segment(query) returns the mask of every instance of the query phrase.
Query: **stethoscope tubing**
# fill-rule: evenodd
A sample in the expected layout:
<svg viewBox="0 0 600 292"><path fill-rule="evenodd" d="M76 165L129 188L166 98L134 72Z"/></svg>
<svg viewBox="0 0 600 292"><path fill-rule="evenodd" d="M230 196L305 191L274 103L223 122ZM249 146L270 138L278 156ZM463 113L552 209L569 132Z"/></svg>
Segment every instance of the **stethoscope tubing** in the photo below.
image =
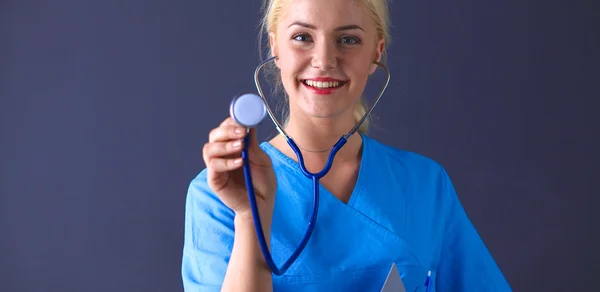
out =
<svg viewBox="0 0 600 292"><path fill-rule="evenodd" d="M243 167L245 180L255 228L260 247L266 262L272 273L279 276L284 274L297 259L308 243L314 231L318 215L319 201L320 197L319 192L320 187L319 180L329 172L336 154L346 143L349 137L355 133L370 114L381 98L388 85L391 76L388 67L379 62L373 62L384 69L387 75L386 81L381 89L377 98L371 107L357 124L346 134L339 139L333 147L328 157L326 164L322 170L317 173L313 173L307 170L301 151L294 141L287 134L272 112L264 95L258 79L258 74L261 68L267 63L276 59L278 57L274 56L264 61L256 68L254 77L256 86L260 97L264 103L268 114L275 125L278 132L286 138L287 142L296 155L302 172L306 177L312 180L313 186L313 210L305 233L297 248L284 263L281 268L277 268L270 253L268 245L266 241L258 209L253 185L248 151L250 139L250 131L245 137L242 151Z"/></svg>
<svg viewBox="0 0 600 292"><path fill-rule="evenodd" d="M256 231L260 247L266 262L274 275L283 275L289 268L293 262L297 259L308 243L311 236L315 228L317 219L320 196L319 197L320 178L327 174L333 163L336 154L347 141L343 136L336 144L330 153L325 168L318 173L312 173L306 169L301 152L295 143L292 139L288 139L288 143L297 155L301 169L304 175L312 180L313 184L313 208L308 227L304 235L297 248L283 265L281 268L277 268L273 260L267 244L258 209L252 180L248 150L250 138L249 132L244 139L244 145L242 153L245 181L248 192L248 196L253 216L253 221Z"/></svg>

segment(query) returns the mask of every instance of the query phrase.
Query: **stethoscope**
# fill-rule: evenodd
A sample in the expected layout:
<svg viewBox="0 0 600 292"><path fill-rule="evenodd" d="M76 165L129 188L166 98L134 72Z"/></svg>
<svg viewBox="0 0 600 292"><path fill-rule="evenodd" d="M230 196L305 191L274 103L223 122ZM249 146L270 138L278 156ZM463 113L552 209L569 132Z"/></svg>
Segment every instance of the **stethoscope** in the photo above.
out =
<svg viewBox="0 0 600 292"><path fill-rule="evenodd" d="M245 135L242 153L245 181L257 236L262 252L267 263L273 274L278 275L283 275L291 265L299 256L307 244L314 230L318 213L319 201L319 180L329 172L336 154L352 135L358 130L360 126L366 119L377 104L386 89L390 79L390 73L388 67L379 62L373 62L384 69L387 75L386 80L379 93L377 98L371 107L362 118L348 133L344 135L334 144L324 168L319 173L311 173L306 168L301 151L294 141L289 137L273 114L264 95L258 79L260 69L267 63L277 58L276 56L263 61L256 69L254 76L255 84L259 94L247 93L238 96L233 99L230 105L230 114L234 121L248 129L255 127L261 122L267 113L270 117L279 133L285 137L289 145L297 156L301 171L308 178L312 180L314 197L313 202L313 211L306 231L298 247L280 269L275 266L265 239L261 223L254 192L248 156L249 134Z"/></svg>

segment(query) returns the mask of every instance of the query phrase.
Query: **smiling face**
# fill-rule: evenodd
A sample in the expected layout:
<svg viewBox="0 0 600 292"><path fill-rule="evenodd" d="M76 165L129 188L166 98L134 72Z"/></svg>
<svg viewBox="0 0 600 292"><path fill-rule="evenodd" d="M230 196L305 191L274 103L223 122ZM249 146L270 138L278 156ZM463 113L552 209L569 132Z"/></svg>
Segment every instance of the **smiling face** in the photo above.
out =
<svg viewBox="0 0 600 292"><path fill-rule="evenodd" d="M290 98L290 118L298 117L333 118L341 117L353 121L353 110L363 91L369 76L377 68L372 62L380 60L384 47L384 40L378 33L367 8L360 0L296 0L285 4L275 32L269 34L272 54L278 57L276 63L281 73L281 77L284 87Z"/></svg>

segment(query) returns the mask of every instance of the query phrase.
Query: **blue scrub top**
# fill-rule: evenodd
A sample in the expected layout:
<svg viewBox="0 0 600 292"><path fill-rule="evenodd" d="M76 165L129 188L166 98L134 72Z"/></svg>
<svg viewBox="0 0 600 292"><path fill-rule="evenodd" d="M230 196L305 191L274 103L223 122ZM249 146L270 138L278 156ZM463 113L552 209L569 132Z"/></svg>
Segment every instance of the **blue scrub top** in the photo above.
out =
<svg viewBox="0 0 600 292"><path fill-rule="evenodd" d="M463 209L447 173L438 163L424 156L385 145L362 134L363 142L362 159L356 184L348 204L344 204L324 188L320 188L319 214L313 235L302 253L283 276L273 276L273 291L380 291L393 262L398 266L406 291L423 291L427 273L431 270L432 284L431 291L512 291L497 265ZM185 291L220 291L233 245L234 235L234 213L208 188L205 169L190 184L186 201L182 275ZM306 230L312 211L313 190L311 180L304 176L297 163L266 142L259 145L270 157L276 170L278 186L271 230L271 253L276 265L280 267L297 247Z"/></svg>

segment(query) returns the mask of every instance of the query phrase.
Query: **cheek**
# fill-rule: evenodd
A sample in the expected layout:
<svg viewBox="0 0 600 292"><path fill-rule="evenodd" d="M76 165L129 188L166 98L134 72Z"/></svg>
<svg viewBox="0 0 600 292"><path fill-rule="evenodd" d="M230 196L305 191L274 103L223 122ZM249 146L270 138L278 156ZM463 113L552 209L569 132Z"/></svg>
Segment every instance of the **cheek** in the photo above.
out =
<svg viewBox="0 0 600 292"><path fill-rule="evenodd" d="M352 69L351 69L354 81L355 80L357 84L358 85L364 85L367 81L370 75L373 63L369 62L362 61L360 62L354 62L352 65ZM364 60L366 59L361 59Z"/></svg>
<svg viewBox="0 0 600 292"><path fill-rule="evenodd" d="M306 64L307 60L309 60L310 56L309 52L290 43L284 43L279 44L279 61L280 70L289 74L302 70L302 66Z"/></svg>
<svg viewBox="0 0 600 292"><path fill-rule="evenodd" d="M298 78L297 77L302 69L302 63L300 59L296 56L289 55L284 59L280 60L279 67L283 79L285 79L291 81Z"/></svg>
<svg viewBox="0 0 600 292"><path fill-rule="evenodd" d="M281 76L282 79L285 80L289 74L290 62L290 60L286 58L282 58L280 57L277 61L277 66L280 72Z"/></svg>
<svg viewBox="0 0 600 292"><path fill-rule="evenodd" d="M296 86L298 85L297 76L298 76L297 67L297 62L292 56L287 56L283 59L279 60L279 66L281 82L283 83L284 89L288 92L294 91Z"/></svg>

